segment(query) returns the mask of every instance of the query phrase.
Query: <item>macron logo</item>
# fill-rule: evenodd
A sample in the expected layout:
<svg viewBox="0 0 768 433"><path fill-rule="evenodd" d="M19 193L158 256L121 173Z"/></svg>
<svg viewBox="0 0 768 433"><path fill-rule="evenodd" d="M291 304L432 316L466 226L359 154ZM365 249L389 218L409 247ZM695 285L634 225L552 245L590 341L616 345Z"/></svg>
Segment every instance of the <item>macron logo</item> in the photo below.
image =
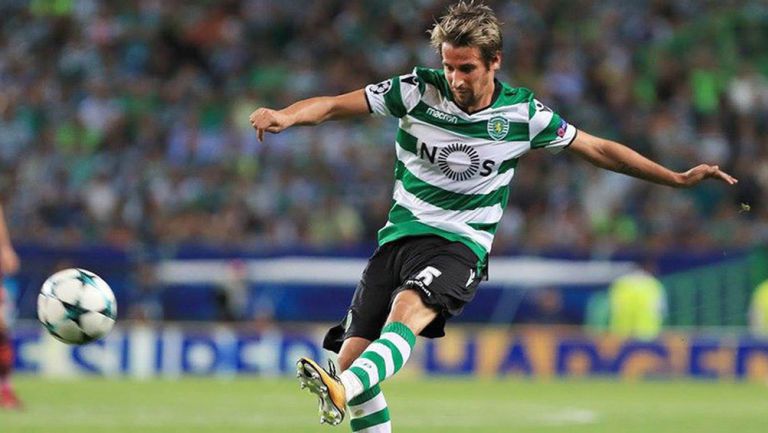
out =
<svg viewBox="0 0 768 433"><path fill-rule="evenodd" d="M456 116L445 113L434 109L430 107L426 110L426 114L437 119L455 124L458 123L458 119Z"/></svg>

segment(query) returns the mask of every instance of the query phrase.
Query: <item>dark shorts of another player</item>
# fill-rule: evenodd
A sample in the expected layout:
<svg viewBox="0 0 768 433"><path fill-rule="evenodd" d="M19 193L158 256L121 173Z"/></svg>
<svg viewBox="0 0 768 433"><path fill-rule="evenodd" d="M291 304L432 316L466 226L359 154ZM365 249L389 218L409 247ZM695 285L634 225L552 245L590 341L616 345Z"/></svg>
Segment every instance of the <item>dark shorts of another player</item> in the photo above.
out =
<svg viewBox="0 0 768 433"><path fill-rule="evenodd" d="M418 293L425 304L438 312L438 316L419 334L424 337L435 338L445 336L444 327L447 319L460 314L464 306L473 299L482 276L478 274L478 257L464 244L436 236L416 236L403 238L381 245L371 257L354 294L348 314L340 324L330 329L326 335L323 344L325 349L338 353L344 340L350 337L360 337L373 341L379 337L396 295L403 290L413 290Z"/></svg>

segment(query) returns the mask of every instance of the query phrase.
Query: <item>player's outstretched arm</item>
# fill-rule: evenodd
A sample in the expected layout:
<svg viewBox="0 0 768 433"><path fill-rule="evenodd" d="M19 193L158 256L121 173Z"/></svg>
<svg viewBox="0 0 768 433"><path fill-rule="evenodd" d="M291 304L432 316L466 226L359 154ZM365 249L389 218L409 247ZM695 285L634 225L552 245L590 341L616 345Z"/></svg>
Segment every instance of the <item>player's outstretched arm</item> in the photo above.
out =
<svg viewBox="0 0 768 433"><path fill-rule="evenodd" d="M573 142L568 148L584 159L596 166L656 183L680 188L693 186L705 179L711 178L722 181L730 185L736 184L738 180L724 172L716 165L701 164L685 172L675 172L641 155L628 147L616 142L596 137L579 130Z"/></svg>
<svg viewBox="0 0 768 433"><path fill-rule="evenodd" d="M299 101L281 110L275 110L263 107L255 110L249 117L251 124L257 132L259 140L263 142L264 132L278 133L287 128L296 125L315 125L326 121L370 113L365 94L363 88L352 92L336 96L315 97Z"/></svg>

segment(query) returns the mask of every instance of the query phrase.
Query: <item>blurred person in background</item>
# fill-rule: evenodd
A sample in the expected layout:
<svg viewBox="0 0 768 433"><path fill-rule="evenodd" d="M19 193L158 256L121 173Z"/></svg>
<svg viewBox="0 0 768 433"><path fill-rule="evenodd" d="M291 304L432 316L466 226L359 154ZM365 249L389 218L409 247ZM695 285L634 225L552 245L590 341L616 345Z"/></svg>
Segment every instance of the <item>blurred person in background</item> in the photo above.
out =
<svg viewBox="0 0 768 433"><path fill-rule="evenodd" d="M626 338L634 338L642 340L651 340L656 338L661 332L667 305L665 291L661 282L653 273L654 265L649 260L642 268L617 278L609 288L609 331L614 334Z"/></svg>
<svg viewBox="0 0 768 433"><path fill-rule="evenodd" d="M500 82L494 77L501 67L502 31L494 12L482 3L471 1L454 4L430 31L432 44L442 56L442 69L416 68L411 72L339 96L307 98L280 110L257 108L249 118L261 141L266 133L278 133L294 125L315 125L326 121L373 114L400 118L397 134L394 200L386 225L378 232L379 247L371 258L356 290L346 319L326 335L324 347L339 354L340 375L331 362L327 371L309 358L298 359L297 370L301 384L319 397L321 422L338 425L350 409L352 431L391 432L388 408L378 383L397 373L408 360L418 334L430 338L443 337L446 320L458 314L473 297L481 280L486 275L488 254L509 194L508 184L514 174L518 159L532 149L546 149L556 154L566 148L593 165L663 185L688 188L710 178L732 185L737 181L714 165L702 164L683 172L671 171L619 143L593 136L576 128L534 97L532 91Z"/></svg>
<svg viewBox="0 0 768 433"><path fill-rule="evenodd" d="M749 312L749 322L750 330L754 336L768 339L768 279L756 287L752 295Z"/></svg>
<svg viewBox="0 0 768 433"><path fill-rule="evenodd" d="M247 262L237 259L230 262L224 280L219 283L216 288L215 297L217 309L217 320L224 321L239 321L247 319L249 311L248 288L249 276Z"/></svg>
<svg viewBox="0 0 768 433"><path fill-rule="evenodd" d="M11 376L14 360L13 347L10 330L11 310L15 301L7 292L6 284L7 278L18 271L20 264L19 259L13 247L6 223L2 205L0 205L0 276L2 280L0 288L0 407L7 409L21 409L21 404L11 384Z"/></svg>
<svg viewBox="0 0 768 433"><path fill-rule="evenodd" d="M558 325L567 323L568 318L564 310L564 301L561 289L555 286L545 286L532 289L525 294L524 307L519 309L519 313L515 315L514 320L515 323L530 325Z"/></svg>
<svg viewBox="0 0 768 433"><path fill-rule="evenodd" d="M163 320L162 289L162 285L158 280L156 267L154 263L150 261L141 259L136 265L131 274L132 280L132 298L130 302L127 317L142 322L153 322Z"/></svg>

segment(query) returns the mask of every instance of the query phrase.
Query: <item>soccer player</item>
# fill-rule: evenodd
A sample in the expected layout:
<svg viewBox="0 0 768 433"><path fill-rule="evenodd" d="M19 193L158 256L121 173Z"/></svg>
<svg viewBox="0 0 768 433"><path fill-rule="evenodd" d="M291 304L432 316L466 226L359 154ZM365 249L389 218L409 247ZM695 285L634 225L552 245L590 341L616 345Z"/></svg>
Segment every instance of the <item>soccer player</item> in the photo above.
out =
<svg viewBox="0 0 768 433"><path fill-rule="evenodd" d="M768 338L768 280L765 280L756 287L751 297L749 312L749 322L750 330L754 336L762 338Z"/></svg>
<svg viewBox="0 0 768 433"><path fill-rule="evenodd" d="M458 2L430 29L431 42L442 57L442 69L415 68L412 72L340 96L307 98L280 110L258 108L249 117L261 141L266 132L276 133L295 125L313 125L329 120L370 114L395 116L400 119L396 139L394 202L385 225L378 233L379 247L370 259L355 292L346 319L325 336L324 348L337 352L341 373L337 375L332 363L328 371L306 357L297 361L299 381L319 398L321 422L337 425L348 411L354 432L391 432L390 416L378 383L398 372L408 360L419 334L427 338L443 337L446 320L458 314L472 298L486 273L489 250L509 194L508 186L520 157L531 150L544 149L556 153L566 148L594 165L664 185L688 188L709 177L733 185L737 181L714 165L701 164L685 172L673 172L621 144L580 131L534 97L530 90L497 81L494 76L501 66L502 37L499 22L490 8L478 2Z"/></svg>
<svg viewBox="0 0 768 433"><path fill-rule="evenodd" d="M14 391L11 385L10 378L13 365L13 351L9 327L9 319L6 314L5 302L11 302L7 297L4 286L0 286L0 407L7 409L17 409L21 408L21 403ZM6 224L2 206L0 204L0 277L13 274L19 269L19 259L12 245L8 230Z"/></svg>

